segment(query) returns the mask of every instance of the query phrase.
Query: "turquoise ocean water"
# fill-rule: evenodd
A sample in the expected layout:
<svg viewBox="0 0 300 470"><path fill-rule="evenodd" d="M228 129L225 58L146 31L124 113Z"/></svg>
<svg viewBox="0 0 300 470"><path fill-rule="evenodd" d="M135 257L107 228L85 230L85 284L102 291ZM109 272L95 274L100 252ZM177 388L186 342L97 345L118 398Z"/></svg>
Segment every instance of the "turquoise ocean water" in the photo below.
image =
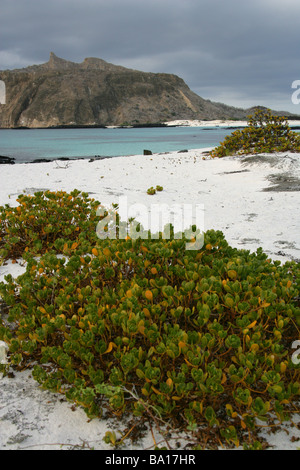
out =
<svg viewBox="0 0 300 470"><path fill-rule="evenodd" d="M155 153L176 151L210 147L214 147L224 140L225 136L229 134L234 130L218 127L164 127L160 128L153 128L99 129L94 128L74 129L0 129L0 155L15 158L16 163L31 162L40 159L54 159L63 157L74 158L90 158L96 156L107 156L136 155L143 154L144 149L150 150Z"/></svg>

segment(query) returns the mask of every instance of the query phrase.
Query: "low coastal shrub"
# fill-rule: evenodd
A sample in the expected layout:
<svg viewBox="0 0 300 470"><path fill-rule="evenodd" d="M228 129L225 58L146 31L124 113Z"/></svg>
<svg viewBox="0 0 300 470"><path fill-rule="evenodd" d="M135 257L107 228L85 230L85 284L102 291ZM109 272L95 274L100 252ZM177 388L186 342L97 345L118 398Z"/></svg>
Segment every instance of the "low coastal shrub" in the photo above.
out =
<svg viewBox="0 0 300 470"><path fill-rule="evenodd" d="M285 151L296 152L300 152L300 135L290 129L287 119L284 117L272 115L270 110L257 109L253 115L248 117L248 126L242 130L236 130L229 136L225 137L225 140L217 147L210 152L211 157L221 157L233 155L242 155L262 153L285 152Z"/></svg>
<svg viewBox="0 0 300 470"><path fill-rule="evenodd" d="M159 192L163 191L163 187L159 185L157 185L155 189L153 186L147 189L147 193L148 195L152 195L156 194L157 190Z"/></svg>
<svg viewBox="0 0 300 470"><path fill-rule="evenodd" d="M0 339L8 344L10 366L20 371L31 366L33 376L44 388L64 394L68 400L82 407L89 417L131 416L131 427L149 420L172 431L189 433L189 445L193 448L242 445L246 448L262 448L264 443L258 443L258 431L276 418L282 421L289 420L292 413L299 411L300 365L293 358L293 343L299 339L300 319L300 263L272 261L259 249L255 253L230 247L221 231L208 230L204 235L205 241L201 251L185 250L186 240L183 233L182 239L115 239L95 240L82 231L81 241L63 257L52 251L53 239L45 239L38 257L37 248L29 237L24 242L23 252L27 262L26 272L15 279L9 274L0 285L0 294L7 311L0 324ZM43 205L46 196L39 195ZM5 236L9 244L10 233ZM85 203L91 203L83 196Z"/></svg>
<svg viewBox="0 0 300 470"><path fill-rule="evenodd" d="M156 189L153 187L151 187L147 189L147 193L148 195L152 195L156 194Z"/></svg>
<svg viewBox="0 0 300 470"><path fill-rule="evenodd" d="M93 242L97 240L95 226L107 213L103 212L103 217L97 217L97 210L100 206L99 202L89 198L87 193L75 190L69 194L63 191L53 192L49 191L43 192L37 192L33 195L20 194L17 200L19 206L13 207L8 205L0 206L0 257L7 259L16 259L27 252L42 254L49 250L58 253L69 254L74 247L87 241Z"/></svg>

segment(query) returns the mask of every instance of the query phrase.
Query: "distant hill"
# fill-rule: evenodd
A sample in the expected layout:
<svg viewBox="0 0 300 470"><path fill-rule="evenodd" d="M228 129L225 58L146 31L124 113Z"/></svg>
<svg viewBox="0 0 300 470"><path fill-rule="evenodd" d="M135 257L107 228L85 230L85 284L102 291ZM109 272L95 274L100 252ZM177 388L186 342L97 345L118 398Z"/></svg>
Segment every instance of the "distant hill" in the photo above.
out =
<svg viewBox="0 0 300 470"><path fill-rule="evenodd" d="M173 120L184 120L245 119L250 111L203 99L192 91L180 77L172 74L142 72L111 64L101 59L87 58L81 63L74 63L58 57L51 51L49 61L40 65L34 65L21 69L0 71L0 80L4 81L6 86L6 104L0 106L0 128L27 127L31 128L65 126L144 125L150 123L160 123ZM290 113L276 113L288 115Z"/></svg>

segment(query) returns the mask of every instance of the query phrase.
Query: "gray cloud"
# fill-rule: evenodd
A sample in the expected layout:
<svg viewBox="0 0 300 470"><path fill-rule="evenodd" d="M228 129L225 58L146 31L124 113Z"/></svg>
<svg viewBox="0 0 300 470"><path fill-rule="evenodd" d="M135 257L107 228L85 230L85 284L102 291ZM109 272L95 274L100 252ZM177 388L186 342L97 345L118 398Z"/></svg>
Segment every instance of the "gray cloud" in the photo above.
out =
<svg viewBox="0 0 300 470"><path fill-rule="evenodd" d="M300 31L299 26L300 0L250 0L128 0L1 0L0 35L0 69L15 68L48 61L49 51L53 51L59 56L79 63L86 57L98 57L113 63L145 71L174 73L182 77L193 91L206 98L242 107L259 104L300 114L300 108L291 102L291 85L294 80L300 79L299 50Z"/></svg>

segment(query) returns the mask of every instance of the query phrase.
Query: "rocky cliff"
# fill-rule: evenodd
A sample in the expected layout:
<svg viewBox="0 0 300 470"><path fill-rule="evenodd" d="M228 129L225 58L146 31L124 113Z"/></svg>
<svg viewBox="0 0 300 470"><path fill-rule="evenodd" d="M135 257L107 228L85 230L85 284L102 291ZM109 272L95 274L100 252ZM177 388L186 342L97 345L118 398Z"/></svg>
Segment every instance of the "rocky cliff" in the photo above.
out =
<svg viewBox="0 0 300 470"><path fill-rule="evenodd" d="M51 53L49 61L45 64L29 66L23 69L0 71L0 78L6 85L6 104L0 105L0 127L4 128L27 127L32 128L58 126L100 126L128 124L132 125L161 122L178 119L243 119L248 114L245 110L206 100L193 93L181 78L175 75L159 73L146 73L111 64L101 59L87 58L81 63L75 63L62 59Z"/></svg>

